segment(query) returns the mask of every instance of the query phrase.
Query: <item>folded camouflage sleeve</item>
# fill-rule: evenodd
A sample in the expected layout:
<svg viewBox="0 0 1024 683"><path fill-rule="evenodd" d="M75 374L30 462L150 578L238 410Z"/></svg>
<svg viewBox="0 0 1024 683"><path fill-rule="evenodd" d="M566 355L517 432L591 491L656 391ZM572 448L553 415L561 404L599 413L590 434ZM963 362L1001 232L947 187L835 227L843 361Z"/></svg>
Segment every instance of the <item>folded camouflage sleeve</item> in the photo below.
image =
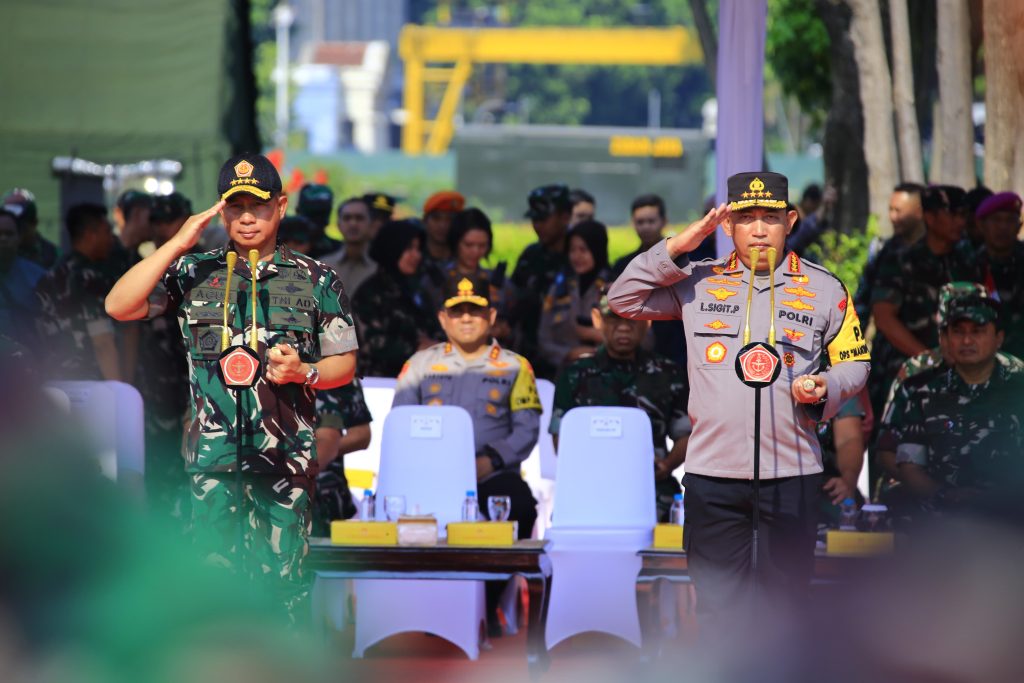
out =
<svg viewBox="0 0 1024 683"><path fill-rule="evenodd" d="M357 350L358 346L355 327L348 298L340 280L332 269L325 269L321 277L320 307L318 324L321 353L323 357L342 354Z"/></svg>

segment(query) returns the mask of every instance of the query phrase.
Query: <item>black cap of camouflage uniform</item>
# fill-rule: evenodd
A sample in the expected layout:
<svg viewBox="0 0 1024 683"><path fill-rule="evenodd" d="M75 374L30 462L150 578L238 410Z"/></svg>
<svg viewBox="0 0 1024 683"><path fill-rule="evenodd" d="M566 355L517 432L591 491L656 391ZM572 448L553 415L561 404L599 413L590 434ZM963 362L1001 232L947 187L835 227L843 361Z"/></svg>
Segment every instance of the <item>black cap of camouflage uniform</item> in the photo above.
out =
<svg viewBox="0 0 1024 683"><path fill-rule="evenodd" d="M572 211L572 204L569 187L562 184L554 184L539 187L532 190L529 194L527 199L529 207L523 216L532 220L543 220L553 213L560 212L567 213Z"/></svg>
<svg viewBox="0 0 1024 683"><path fill-rule="evenodd" d="M460 278L449 278L445 284L442 297L444 308L448 309L463 303L468 303L483 307L490 307L489 295L490 284L487 278L479 274L470 276L464 276Z"/></svg>
<svg viewBox="0 0 1024 683"><path fill-rule="evenodd" d="M263 200L267 200L283 191L281 177L271 161L265 156L258 154L245 154L232 157L221 168L218 181L218 193L222 201L232 195L241 192L249 193Z"/></svg>
<svg viewBox="0 0 1024 683"><path fill-rule="evenodd" d="M190 201L182 194L178 192L173 192L167 195L160 195L153 198L150 216L150 221L158 223L175 221L192 215L192 206Z"/></svg>
<svg viewBox="0 0 1024 683"><path fill-rule="evenodd" d="M949 185L935 185L925 188L921 200L923 211L932 212L943 210L947 210L954 213L968 209L968 201L967 192L960 187Z"/></svg>
<svg viewBox="0 0 1024 683"><path fill-rule="evenodd" d="M317 225L326 226L329 222L333 204L334 195L330 187L320 184L306 184L300 190L296 209L296 213L307 218Z"/></svg>
<svg viewBox="0 0 1024 683"><path fill-rule="evenodd" d="M4 208L9 212L16 216L19 226L25 223L35 223L38 218L38 211L34 195L31 191L21 188L14 188L4 195L2 203Z"/></svg>

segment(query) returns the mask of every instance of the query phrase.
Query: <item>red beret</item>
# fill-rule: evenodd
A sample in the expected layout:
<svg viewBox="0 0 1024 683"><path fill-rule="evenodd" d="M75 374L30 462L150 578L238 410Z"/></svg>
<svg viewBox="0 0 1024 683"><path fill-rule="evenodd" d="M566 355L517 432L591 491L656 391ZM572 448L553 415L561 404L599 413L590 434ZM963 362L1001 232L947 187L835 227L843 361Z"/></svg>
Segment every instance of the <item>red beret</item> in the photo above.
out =
<svg viewBox="0 0 1024 683"><path fill-rule="evenodd" d="M982 219L996 212L1010 212L1020 215L1022 207L1022 200L1020 196L1013 192L1006 191L994 194L982 201L976 210L975 215L976 219Z"/></svg>
<svg viewBox="0 0 1024 683"><path fill-rule="evenodd" d="M459 193L455 191L441 191L433 194L426 201L423 207L423 214L426 215L436 211L444 211L457 212L462 210L465 205L465 198Z"/></svg>

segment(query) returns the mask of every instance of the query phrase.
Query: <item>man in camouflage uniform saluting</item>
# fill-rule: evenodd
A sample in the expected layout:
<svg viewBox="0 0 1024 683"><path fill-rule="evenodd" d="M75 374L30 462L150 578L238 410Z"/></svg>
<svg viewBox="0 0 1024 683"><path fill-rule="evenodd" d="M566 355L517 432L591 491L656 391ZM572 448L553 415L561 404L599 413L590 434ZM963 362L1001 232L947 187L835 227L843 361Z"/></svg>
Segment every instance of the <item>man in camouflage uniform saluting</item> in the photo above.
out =
<svg viewBox="0 0 1024 683"><path fill-rule="evenodd" d="M301 569L310 526L310 496L317 467L314 453L315 391L343 385L353 379L357 341L342 283L329 267L276 244L277 230L288 206L278 173L269 160L258 154L231 158L221 169L218 185L219 203L187 220L176 235L122 277L106 298L107 313L122 321L160 315L168 307L175 309L188 352L191 392L191 423L188 431L185 458L192 485L193 524L198 542L211 557L237 564L237 504L248 510L243 572L272 579L271 585L289 608L305 593ZM264 361L265 375L258 378L253 389L236 393L226 388L217 374L223 337L236 346L250 341L252 327L258 327L256 352ZM199 254L188 254L213 216L219 213L231 240L227 247ZM241 442L244 489L242 502L235 498L236 447ZM231 279L224 329L228 250L240 255ZM246 257L252 249L260 253L255 284L252 280ZM242 430L235 431L236 400L242 401ZM255 312L249 304L254 285L258 294Z"/></svg>
<svg viewBox="0 0 1024 683"><path fill-rule="evenodd" d="M549 432L557 439L561 420L570 409L580 406L619 406L640 408L648 414L651 422L655 459L654 464L658 519L667 522L669 509L676 494L680 492L679 482L672 477L672 472L684 462L691 425L686 411L689 398L689 390L684 369L671 360L645 351L640 346L650 327L650 322L623 318L612 311L605 295L591 312L593 326L603 334L604 341L593 356L582 358L569 365L557 381ZM674 440L672 450L667 449L668 437Z"/></svg>

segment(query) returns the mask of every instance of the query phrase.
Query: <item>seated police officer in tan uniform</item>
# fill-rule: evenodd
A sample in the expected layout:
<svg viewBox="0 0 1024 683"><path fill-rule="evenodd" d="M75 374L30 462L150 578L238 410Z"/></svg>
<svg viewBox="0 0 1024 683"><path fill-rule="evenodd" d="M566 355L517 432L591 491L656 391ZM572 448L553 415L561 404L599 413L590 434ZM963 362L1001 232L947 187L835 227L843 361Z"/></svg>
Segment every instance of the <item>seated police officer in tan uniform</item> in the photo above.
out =
<svg viewBox="0 0 1024 683"><path fill-rule="evenodd" d="M471 276L447 282L438 319L449 340L416 353L407 362L398 377L393 405L457 405L468 411L473 421L479 498L482 513L487 516L487 498L504 494L511 498L511 520L517 521L519 538L530 538L536 518L536 501L520 474L520 466L538 441L541 409L532 368L525 358L500 346L490 336L497 312L488 299L490 288L485 277ZM488 618L492 635L496 635L493 608L498 595L488 585Z"/></svg>

